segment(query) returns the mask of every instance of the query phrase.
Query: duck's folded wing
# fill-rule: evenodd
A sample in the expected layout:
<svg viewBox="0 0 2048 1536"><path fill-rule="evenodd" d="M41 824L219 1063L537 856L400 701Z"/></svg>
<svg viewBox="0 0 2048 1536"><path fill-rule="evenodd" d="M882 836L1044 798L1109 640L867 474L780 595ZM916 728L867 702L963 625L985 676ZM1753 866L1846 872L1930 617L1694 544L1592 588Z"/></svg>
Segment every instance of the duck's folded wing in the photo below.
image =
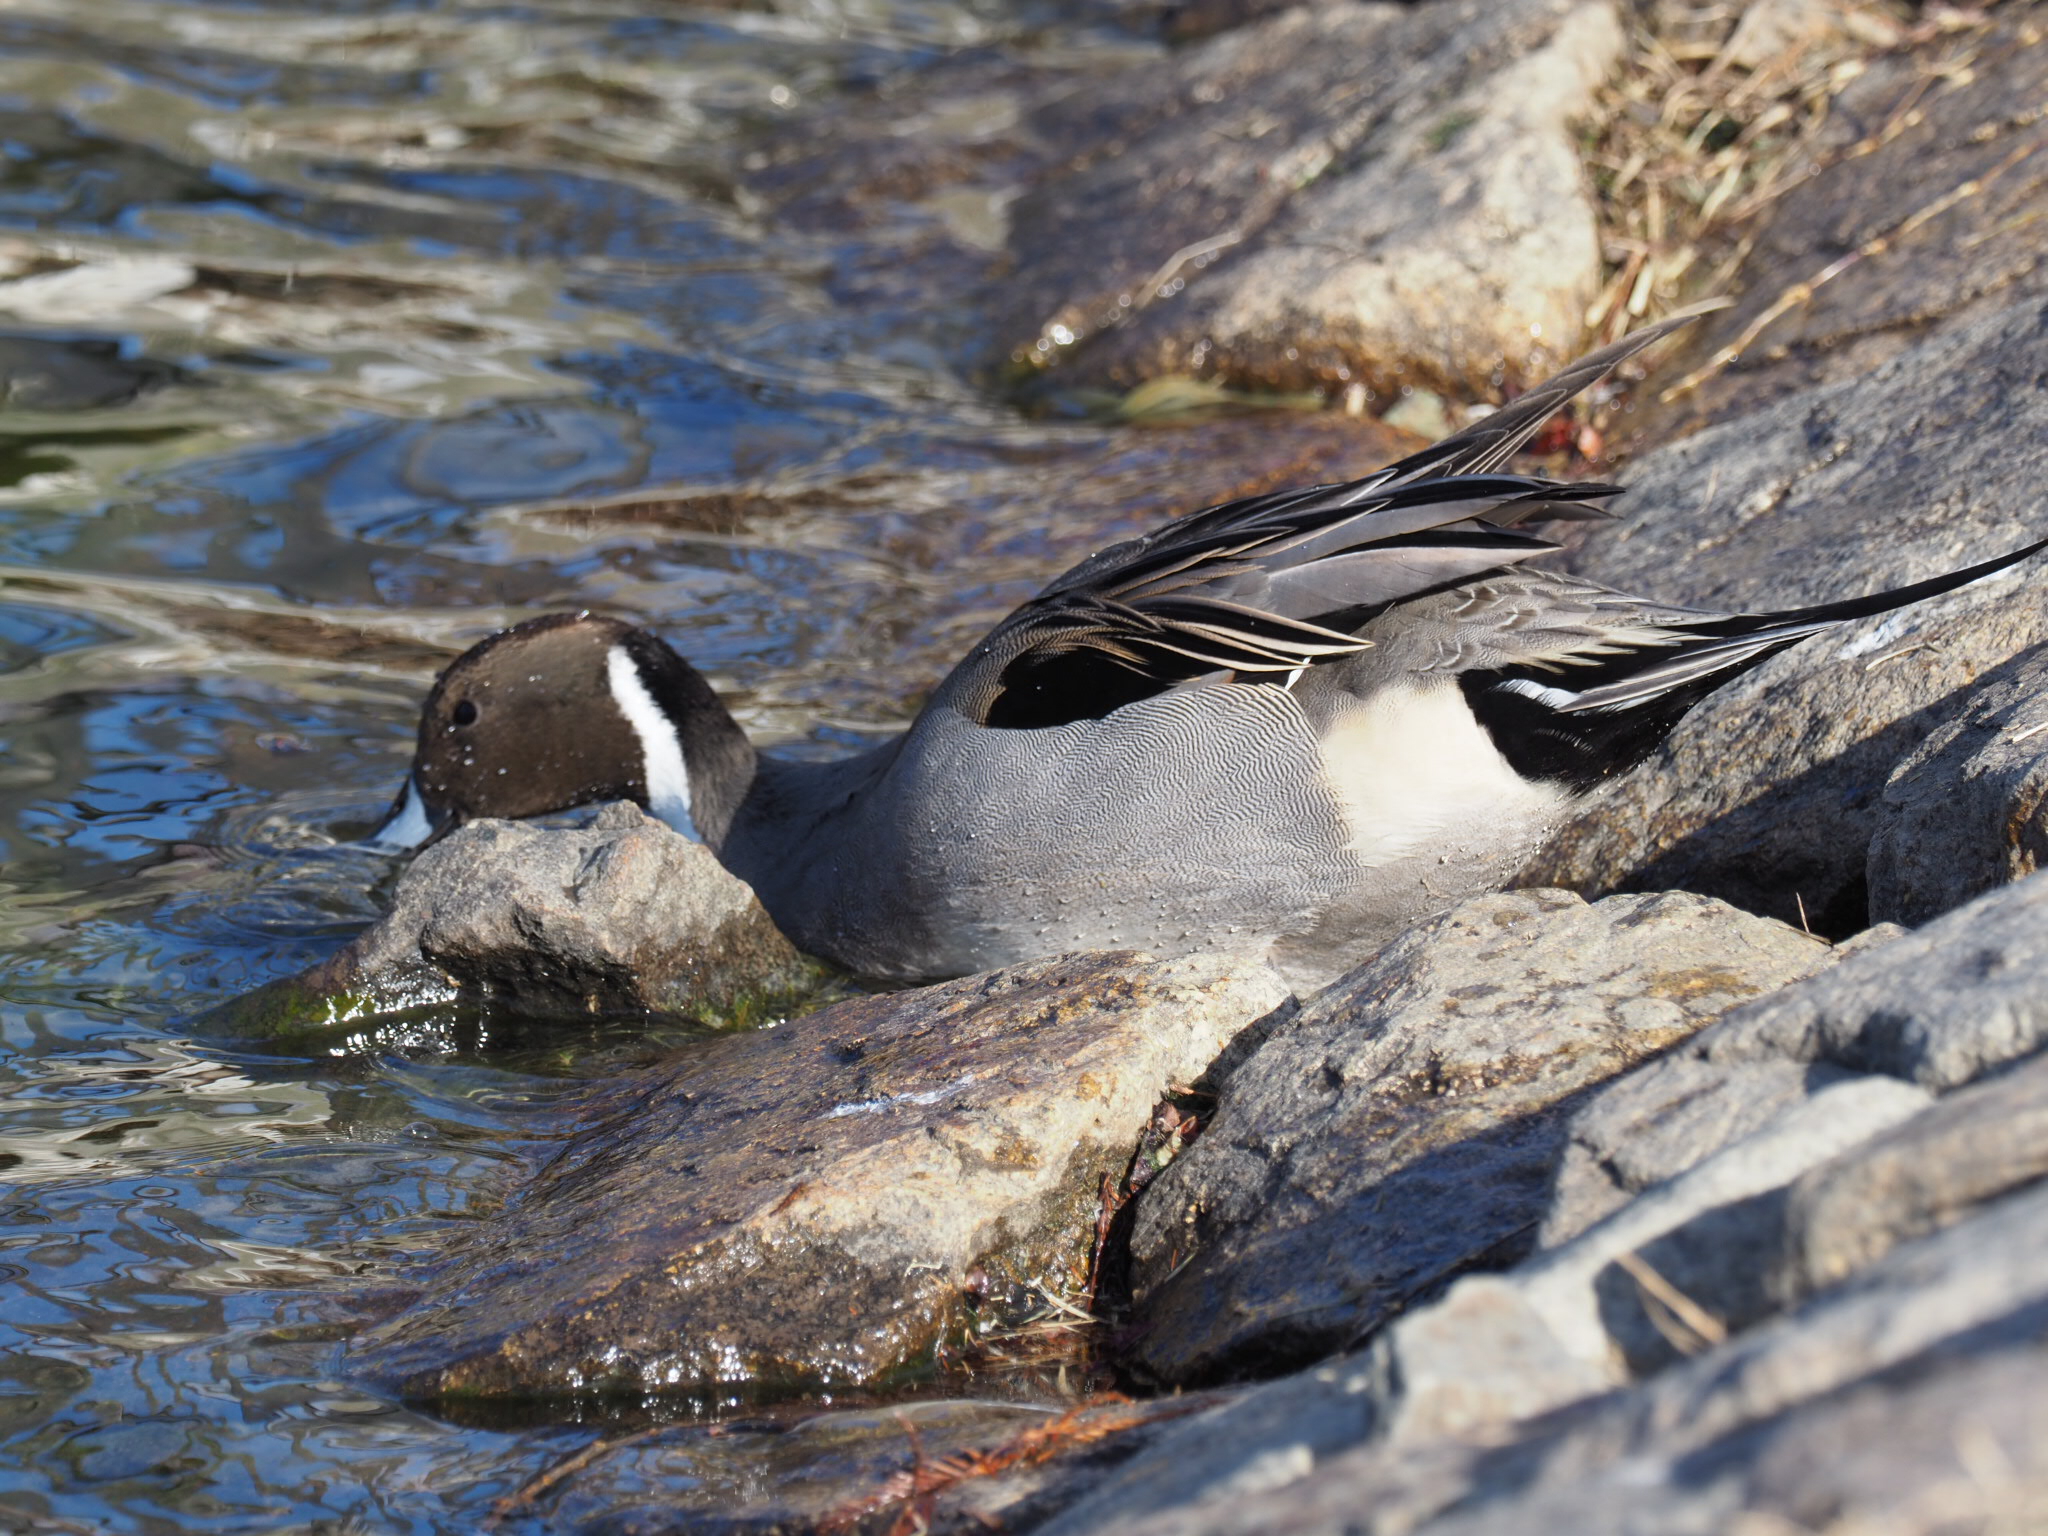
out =
<svg viewBox="0 0 2048 1536"><path fill-rule="evenodd" d="M1389 605L1457 585L1557 548L1517 526L1534 519L1598 516L1594 503L1619 488L1506 474L1499 469L1561 405L1625 359L1692 318L1691 312L1636 331L1434 446L1362 479L1228 502L1184 517L1152 534L1106 549L1059 578L996 629L948 680L949 703L981 724L999 727L1047 726L1104 715L1127 702L1216 673L1254 680L1273 677L1364 648L1355 631Z"/></svg>
<svg viewBox="0 0 2048 1536"><path fill-rule="evenodd" d="M1603 485L1572 485L1521 476L1489 475L1412 481L1360 499L1341 488L1256 507L1243 517L1173 524L1156 535L1109 550L1060 579L998 626L956 672L947 692L953 706L985 725L1010 728L1053 725L1102 716L1126 703L1218 672L1258 681L1365 648L1354 631L1388 605L1453 586L1553 550L1555 544L1510 526L1523 518L1577 508L1617 488Z"/></svg>

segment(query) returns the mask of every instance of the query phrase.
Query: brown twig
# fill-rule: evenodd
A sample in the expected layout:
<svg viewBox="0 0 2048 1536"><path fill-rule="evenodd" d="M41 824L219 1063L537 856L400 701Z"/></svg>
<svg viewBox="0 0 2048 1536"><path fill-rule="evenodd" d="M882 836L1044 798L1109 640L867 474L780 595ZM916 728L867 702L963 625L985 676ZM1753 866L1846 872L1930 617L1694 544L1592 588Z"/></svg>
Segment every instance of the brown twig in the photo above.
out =
<svg viewBox="0 0 2048 1536"><path fill-rule="evenodd" d="M1676 1350L1689 1356L1723 1343L1728 1335L1727 1326L1668 1281L1636 1252L1620 1254L1616 1262L1637 1284L1651 1322Z"/></svg>
<svg viewBox="0 0 2048 1536"><path fill-rule="evenodd" d="M1101 1175L1099 1187L1099 1204L1084 1293L1086 1307L1092 1314L1097 1308L1103 1273L1103 1264L1116 1216L1128 1199L1114 1174L1106 1170Z"/></svg>
<svg viewBox="0 0 2048 1536"><path fill-rule="evenodd" d="M1876 152L1920 121L1926 94L1973 58L1977 39L1966 36L1940 59L1927 59L1875 130L1835 149L1823 145L1837 96L1878 55L1924 45L1940 33L1977 31L1990 23L1982 12L1959 13L1936 28L1908 26L1884 0L1839 0L1831 25L1755 60L1739 58L1735 44L1743 7L1668 1L1654 10L1639 7L1628 36L1628 58L1600 93L1584 142L1584 160L1593 174L1606 266L1603 282L1586 318L1589 344L1608 340L1683 301L1688 292L1721 292L1755 239L1758 214L1830 166Z"/></svg>
<svg viewBox="0 0 2048 1536"><path fill-rule="evenodd" d="M1660 393L1659 401L1667 404L1705 382L1740 357L1772 323L1797 305L1810 301L1817 290L1863 260L1885 253L1897 242L1971 196L1978 195L1997 178L2033 154L2040 146L2039 141L2021 143L1988 173L1962 181L1891 227L1826 265L1810 277L1789 286L1730 343L1715 352L1704 364Z"/></svg>
<svg viewBox="0 0 2048 1536"><path fill-rule="evenodd" d="M1112 1392L1083 1400L1048 1422L1026 1430L988 1450L967 1450L934 1461L926 1459L921 1438L906 1416L903 1422L914 1453L911 1467L893 1475L871 1493L836 1507L818 1523L822 1536L840 1536L866 1518L893 1505L900 1505L887 1536L913 1536L929 1527L938 1496L965 1482L1044 1462L1140 1425L1197 1411L1209 1404L1200 1401L1164 1407L1138 1405ZM1126 1412L1106 1412L1121 1406Z"/></svg>
<svg viewBox="0 0 2048 1536"><path fill-rule="evenodd" d="M483 1531L491 1531L512 1514L531 1504L563 1481L579 1473L606 1455L672 1432L677 1425L661 1425L611 1440L599 1439L530 1479L518 1489L494 1501L478 1527Z"/></svg>

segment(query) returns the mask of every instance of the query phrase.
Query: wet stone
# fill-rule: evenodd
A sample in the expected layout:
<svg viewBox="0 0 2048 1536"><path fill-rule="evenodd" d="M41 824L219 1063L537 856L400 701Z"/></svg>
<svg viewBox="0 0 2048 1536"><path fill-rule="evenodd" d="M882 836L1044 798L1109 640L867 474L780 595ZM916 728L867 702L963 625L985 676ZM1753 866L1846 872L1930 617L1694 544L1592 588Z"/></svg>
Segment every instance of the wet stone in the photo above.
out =
<svg viewBox="0 0 2048 1536"><path fill-rule="evenodd" d="M2048 311L2036 300L1946 330L1862 377L1809 390L1650 454L1634 467L1617 524L1599 531L1572 557L1576 572L1618 588L1723 611L1764 611L1861 595L2008 552L2043 536L2037 488L2048 468L2048 397L2034 383L2048 367ZM1885 784L1897 764L1969 705L1985 674L2048 639L2037 560L1956 593L1828 633L1793 648L1713 695L1684 719L1656 754L1569 819L1518 878L1594 894L1619 889L1690 888L1837 938L1866 926L1866 853L1882 819Z"/></svg>
<svg viewBox="0 0 2048 1536"><path fill-rule="evenodd" d="M1140 1368L1175 1383L1270 1371L1354 1341L1464 1270L1511 1263L1541 1219L1572 1109L1594 1085L1679 1042L1732 1006L1825 966L1828 948L1798 931L1686 893L1612 899L1590 906L1562 891L1524 891L1475 899L1417 928L1271 1029L1269 1038L1226 1078L1214 1120L1201 1139L1143 1194L1132 1236Z"/></svg>
<svg viewBox="0 0 2048 1536"><path fill-rule="evenodd" d="M548 1531L594 1535L630 1530L637 1536L719 1536L814 1531L836 1520L850 1529L882 1529L911 1512L933 1530L987 1530L992 1522L1023 1530L1055 1509L1065 1489L1100 1474L1100 1463L1129 1457L1201 1403L1191 1400L1071 1408L969 1400L910 1401L881 1408L833 1410L800 1417L743 1419L715 1425L689 1424L622 1439L618 1449L597 1458L558 1485L536 1491L522 1511L544 1518ZM915 1468L924 1468L931 1490L920 1498L904 1485ZM974 1470L950 1479L940 1465Z"/></svg>
<svg viewBox="0 0 2048 1536"><path fill-rule="evenodd" d="M391 913L326 961L218 1009L208 1026L236 1032L278 1032L352 1021L394 1010L466 999L516 1014L544 1017L652 1012L728 1021L764 1001L792 996L814 987L821 972L792 949L744 883L724 870L709 850L627 803L606 807L588 826L564 830L486 819L463 826L416 857L399 882Z"/></svg>
<svg viewBox="0 0 2048 1536"><path fill-rule="evenodd" d="M1086 1278L1103 1173L1123 1174L1151 1109L1170 1084L1192 1080L1239 1030L1290 1001L1285 985L1261 964L1215 955L1165 963L1114 953L1037 962L917 991L848 1001L772 1029L712 1038L678 1060L594 1090L555 1158L502 1214L476 1225L426 1280L415 1305L357 1341L354 1367L418 1397L628 1392L766 1396L886 1383L927 1367L937 1346L975 1323L970 1273L1071 1287Z"/></svg>

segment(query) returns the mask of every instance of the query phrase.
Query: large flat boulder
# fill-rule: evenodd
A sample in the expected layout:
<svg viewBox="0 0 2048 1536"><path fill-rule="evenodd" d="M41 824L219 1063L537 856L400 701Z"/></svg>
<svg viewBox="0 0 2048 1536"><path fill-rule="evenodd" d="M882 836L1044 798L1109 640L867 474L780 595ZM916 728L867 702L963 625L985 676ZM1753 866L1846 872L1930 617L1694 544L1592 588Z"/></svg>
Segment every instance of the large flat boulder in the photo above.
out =
<svg viewBox="0 0 2048 1536"><path fill-rule="evenodd" d="M1102 122L1108 131L1064 171L1043 176L1010 210L1009 268L997 292L999 360L1023 369L1058 366L1063 381L1128 386L1162 374L1191 373L1270 388L1363 386L1387 397L1411 381L1464 393L1503 370L1526 378L1568 357L1600 280L1600 243L1571 125L1621 51L1620 21L1608 0L1441 0L1423 6L1344 3L1292 8L1191 48L1146 72L1086 85L1045 110Z"/></svg>
<svg viewBox="0 0 2048 1536"><path fill-rule="evenodd" d="M927 1367L938 1344L973 1327L978 1299L1038 1280L1061 1294L1082 1286L1094 1241L1102 1176L1123 1174L1154 1105L1172 1084L1193 1080L1241 1029L1290 1001L1286 987L1261 963L1217 955L1167 962L1114 954L1047 960L911 992L850 1000L771 1029L714 1037L678 1060L596 1089L553 1160L502 1214L476 1225L426 1281L414 1305L357 1341L353 1366L419 1397L608 1393L766 1396L885 1383Z"/></svg>

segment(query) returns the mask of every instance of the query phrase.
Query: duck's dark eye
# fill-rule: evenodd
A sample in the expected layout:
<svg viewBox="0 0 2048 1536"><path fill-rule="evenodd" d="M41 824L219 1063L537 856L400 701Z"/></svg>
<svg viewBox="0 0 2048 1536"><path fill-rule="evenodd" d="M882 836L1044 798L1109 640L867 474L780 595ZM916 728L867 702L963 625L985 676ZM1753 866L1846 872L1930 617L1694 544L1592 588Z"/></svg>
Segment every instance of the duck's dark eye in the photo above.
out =
<svg viewBox="0 0 2048 1536"><path fill-rule="evenodd" d="M452 724L458 727L465 727L474 723L480 714L473 700L464 699L457 702L451 713Z"/></svg>

